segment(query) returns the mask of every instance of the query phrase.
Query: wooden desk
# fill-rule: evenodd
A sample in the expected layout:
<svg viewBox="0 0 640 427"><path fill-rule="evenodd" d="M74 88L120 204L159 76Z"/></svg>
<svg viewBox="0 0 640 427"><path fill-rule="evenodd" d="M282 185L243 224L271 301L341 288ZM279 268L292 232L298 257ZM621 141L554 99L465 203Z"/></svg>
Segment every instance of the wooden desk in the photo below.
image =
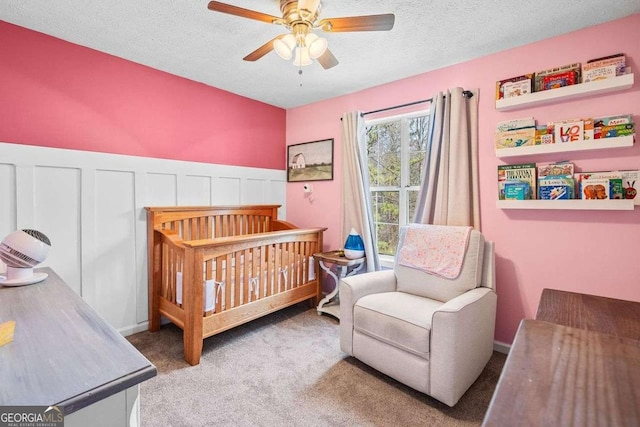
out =
<svg viewBox="0 0 640 427"><path fill-rule="evenodd" d="M0 321L16 320L14 340L0 348L0 406L57 406L64 409L65 426L84 425L130 425L132 420L139 422L135 413L138 408L138 384L156 375L156 368L121 335L90 307L49 268L36 269L49 275L42 283L19 287L0 287ZM90 410L98 408L98 412Z"/></svg>
<svg viewBox="0 0 640 427"><path fill-rule="evenodd" d="M334 289L321 300L317 307L318 314L327 313L339 319L339 301L338 296L340 279L356 274L359 271L364 267L365 257L354 259L347 258L338 251L331 251L329 252L317 253L313 255L319 267L326 272L333 280L335 284ZM338 269L339 277L331 270L330 265L336 265Z"/></svg>
<svg viewBox="0 0 640 427"><path fill-rule="evenodd" d="M640 342L605 334L534 320L522 320L485 418L483 426L637 426L640 421Z"/></svg>
<svg viewBox="0 0 640 427"><path fill-rule="evenodd" d="M544 289L535 320L522 320L483 422L484 426L524 425L531 426L640 426L640 350L640 303L555 290Z"/></svg>
<svg viewBox="0 0 640 427"><path fill-rule="evenodd" d="M609 334L619 337L640 340L640 303L636 302L550 289L543 289L535 320L540 320L581 329Z"/></svg>

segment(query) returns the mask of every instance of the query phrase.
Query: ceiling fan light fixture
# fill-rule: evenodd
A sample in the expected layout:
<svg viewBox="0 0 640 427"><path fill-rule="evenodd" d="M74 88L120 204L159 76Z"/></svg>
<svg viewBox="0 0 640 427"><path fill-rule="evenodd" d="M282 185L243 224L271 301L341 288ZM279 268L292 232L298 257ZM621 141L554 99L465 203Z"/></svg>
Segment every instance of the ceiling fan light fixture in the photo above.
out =
<svg viewBox="0 0 640 427"><path fill-rule="evenodd" d="M310 65L312 64L312 61L309 55L309 52L307 47L297 47L296 49L295 58L292 65L300 67Z"/></svg>
<svg viewBox="0 0 640 427"><path fill-rule="evenodd" d="M326 39L322 37L320 37L313 33L308 33L305 38L305 44L308 49L309 57L312 59L316 59L323 55L326 51L328 47L328 43Z"/></svg>
<svg viewBox="0 0 640 427"><path fill-rule="evenodd" d="M320 0L298 0L298 13L306 19L310 18L312 16L317 12L320 6Z"/></svg>
<svg viewBox="0 0 640 427"><path fill-rule="evenodd" d="M283 37L274 41L273 46L276 52L282 59L286 60L290 60L293 54L293 50L296 46L296 39L292 34L288 34Z"/></svg>

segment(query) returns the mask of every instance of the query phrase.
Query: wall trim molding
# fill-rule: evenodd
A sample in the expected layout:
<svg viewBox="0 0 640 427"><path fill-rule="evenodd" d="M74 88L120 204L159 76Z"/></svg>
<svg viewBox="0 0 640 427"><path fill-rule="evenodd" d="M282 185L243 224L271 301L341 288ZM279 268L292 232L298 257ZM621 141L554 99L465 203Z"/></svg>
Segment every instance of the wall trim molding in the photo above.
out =
<svg viewBox="0 0 640 427"><path fill-rule="evenodd" d="M280 204L279 218L286 219L286 171L238 166L224 165L25 145L0 142L0 225L0 239L16 229L33 228L46 233L53 245L43 265L53 268L64 281L115 328L125 335L146 330L148 321L146 206L269 204ZM0 263L0 272L5 270L4 264Z"/></svg>

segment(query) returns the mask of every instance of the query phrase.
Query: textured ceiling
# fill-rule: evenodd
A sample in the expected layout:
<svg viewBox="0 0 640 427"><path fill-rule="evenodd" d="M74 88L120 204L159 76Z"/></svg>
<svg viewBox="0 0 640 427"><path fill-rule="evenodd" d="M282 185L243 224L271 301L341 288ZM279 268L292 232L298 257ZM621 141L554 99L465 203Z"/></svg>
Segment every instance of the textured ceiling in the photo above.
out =
<svg viewBox="0 0 640 427"><path fill-rule="evenodd" d="M321 18L390 13L396 14L395 28L388 32L325 33L330 49L340 62L338 66L325 71L317 62L304 68L301 80L297 68L272 52L256 62L244 62L242 58L283 31L282 27L244 18L208 11L206 0L3 0L0 4L0 20L31 29L215 87L283 108L292 108L382 84L640 12L640 0L548 0L526 1L491 0L414 0L394 1L372 0L324 0ZM278 0L220 0L233 5L280 17Z"/></svg>

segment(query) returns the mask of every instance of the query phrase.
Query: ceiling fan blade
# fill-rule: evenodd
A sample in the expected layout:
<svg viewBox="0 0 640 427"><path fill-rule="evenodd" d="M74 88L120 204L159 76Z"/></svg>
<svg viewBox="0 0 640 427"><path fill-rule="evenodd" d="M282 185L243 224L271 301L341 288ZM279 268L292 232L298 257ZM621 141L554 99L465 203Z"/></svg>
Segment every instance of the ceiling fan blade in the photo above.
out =
<svg viewBox="0 0 640 427"><path fill-rule="evenodd" d="M317 60L324 69L329 69L337 65L338 65L338 61L335 56L331 53L329 49L327 49L324 54L317 58Z"/></svg>
<svg viewBox="0 0 640 427"><path fill-rule="evenodd" d="M247 9L242 8L235 6L215 1L210 1L208 4L208 9L214 11L233 15L256 20L268 23L282 23L282 18Z"/></svg>
<svg viewBox="0 0 640 427"><path fill-rule="evenodd" d="M334 32L376 31L387 31L393 28L395 20L395 14L382 14L380 15L375 15L348 17L321 19L318 25L323 31Z"/></svg>
<svg viewBox="0 0 640 427"><path fill-rule="evenodd" d="M281 38L286 35L277 36L260 47L243 58L243 60L248 61L255 61L261 58L270 52L274 49L273 45L274 41Z"/></svg>

